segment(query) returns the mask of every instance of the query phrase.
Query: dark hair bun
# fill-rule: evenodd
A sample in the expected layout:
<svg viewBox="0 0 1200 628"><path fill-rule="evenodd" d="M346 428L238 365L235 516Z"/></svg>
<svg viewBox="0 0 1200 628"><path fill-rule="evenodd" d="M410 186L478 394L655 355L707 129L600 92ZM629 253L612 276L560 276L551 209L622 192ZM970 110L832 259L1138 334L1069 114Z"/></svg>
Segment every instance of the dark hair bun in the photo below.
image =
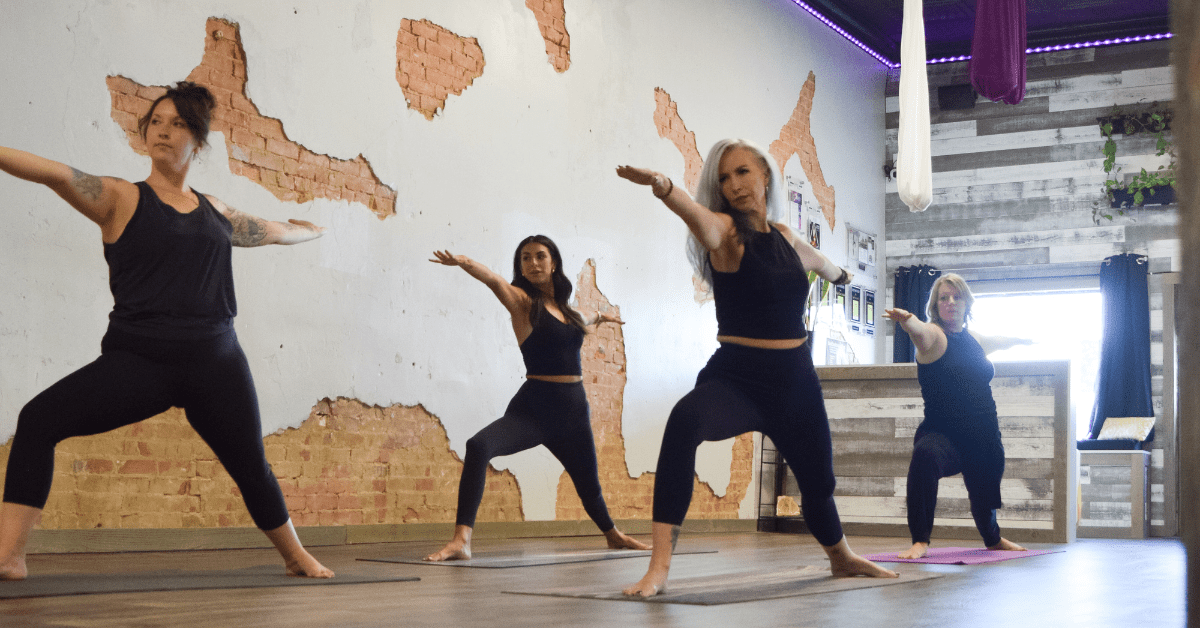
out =
<svg viewBox="0 0 1200 628"><path fill-rule="evenodd" d="M180 81L173 87L168 88L166 92L154 101L148 111L139 121L138 127L140 135L145 139L152 115L159 103L169 98L174 104L178 115L182 118L200 146L206 146L213 112L216 107L216 101L209 89L196 83L188 81Z"/></svg>
<svg viewBox="0 0 1200 628"><path fill-rule="evenodd" d="M189 81L180 81L172 88L168 89L167 95L177 102L181 99L195 105L197 112L207 119L211 119L211 114L216 106L215 98L207 88L199 84Z"/></svg>

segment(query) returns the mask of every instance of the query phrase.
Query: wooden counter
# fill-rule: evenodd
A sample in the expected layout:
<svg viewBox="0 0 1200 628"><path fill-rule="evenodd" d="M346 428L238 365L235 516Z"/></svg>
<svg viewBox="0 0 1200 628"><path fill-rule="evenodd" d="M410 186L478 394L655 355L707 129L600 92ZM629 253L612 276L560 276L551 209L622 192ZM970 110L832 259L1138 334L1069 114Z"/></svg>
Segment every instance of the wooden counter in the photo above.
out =
<svg viewBox="0 0 1200 628"><path fill-rule="evenodd" d="M836 501L847 534L909 537L906 519L906 477L912 450L912 437L924 414L915 364L894 365L819 367L832 433L837 486ZM998 363L992 384L1007 461L1001 489L1004 506L996 513L1004 536L1016 542L1069 542L1075 539L1077 478L1074 426L1069 413L1069 363L1065 361ZM946 546L945 539L978 540L961 475L941 480L933 537L935 544ZM799 500L798 491L789 471L777 484L780 494ZM765 462L774 452L764 451ZM772 479L764 477L764 488Z"/></svg>

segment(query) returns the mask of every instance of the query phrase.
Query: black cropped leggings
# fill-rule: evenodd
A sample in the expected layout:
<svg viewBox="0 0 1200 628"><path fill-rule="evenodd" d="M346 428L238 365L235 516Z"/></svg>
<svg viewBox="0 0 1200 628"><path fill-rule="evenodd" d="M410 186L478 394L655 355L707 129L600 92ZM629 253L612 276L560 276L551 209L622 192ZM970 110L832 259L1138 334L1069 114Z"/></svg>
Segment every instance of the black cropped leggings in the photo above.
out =
<svg viewBox="0 0 1200 628"><path fill-rule="evenodd" d="M701 442L723 440L750 431L760 431L770 439L795 474L801 493L801 507L806 525L823 546L833 546L842 540L843 533L833 496L836 481L833 473L831 436L821 388L807 345L787 350L757 349L729 343L721 345L698 376L696 386L675 405L668 419L657 464L653 501L653 521L680 526L684 519L692 499L696 449Z"/></svg>
<svg viewBox="0 0 1200 628"><path fill-rule="evenodd" d="M456 524L473 527L485 487L487 467L493 457L513 454L544 444L561 463L572 480L586 512L603 533L615 527L605 504L598 475L598 465L585 390L582 383L555 383L530 379L525 381L509 404L503 416L481 430L467 441L463 472L460 478Z"/></svg>
<svg viewBox="0 0 1200 628"><path fill-rule="evenodd" d="M93 435L135 423L174 407L182 407L190 424L211 449L234 480L257 527L268 531L286 523L290 517L280 487L265 457L257 398L247 361L233 330L203 340L169 341L131 335L110 329L102 340L102 356L59 381L32 399L20 412L5 476L4 501L43 509L53 480L54 452L57 443L72 436Z"/></svg>
<svg viewBox="0 0 1200 628"><path fill-rule="evenodd" d="M966 451L942 433L930 431L917 436L907 478L907 518L913 543L930 543L940 479L961 473L968 493L971 514L987 548L999 543L1001 535L995 513L1001 505L1000 483L1005 465L1004 450L999 442L990 442Z"/></svg>

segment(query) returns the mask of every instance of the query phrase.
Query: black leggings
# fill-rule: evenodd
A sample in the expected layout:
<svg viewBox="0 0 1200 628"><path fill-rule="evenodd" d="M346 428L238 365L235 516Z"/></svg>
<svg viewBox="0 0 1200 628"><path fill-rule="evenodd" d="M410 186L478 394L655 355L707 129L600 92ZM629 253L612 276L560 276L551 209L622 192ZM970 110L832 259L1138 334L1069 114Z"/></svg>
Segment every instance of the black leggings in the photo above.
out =
<svg viewBox="0 0 1200 628"><path fill-rule="evenodd" d="M933 527L939 480L962 472L970 503L970 511L987 548L1000 542L1001 536L995 513L1001 505L1000 484L1005 464L1003 446L997 442L973 448L965 452L943 433L929 431L916 437L907 480L907 518L913 542L929 544Z"/></svg>
<svg viewBox="0 0 1200 628"><path fill-rule="evenodd" d="M58 442L74 436L98 434L144 420L175 406L183 409L190 424L213 451L234 480L257 527L268 531L284 524L290 519L280 487L265 457L257 399L248 364L232 330L203 340L171 341L136 336L110 329L102 342L102 355L39 394L21 410L7 466L4 489L4 501L43 509L53 480L54 450Z"/></svg>
<svg viewBox="0 0 1200 628"><path fill-rule="evenodd" d="M603 533L615 527L605 504L598 475L598 465L585 390L582 383L555 383L530 379L523 384L509 404L503 416L481 430L467 441L464 465L459 487L456 524L473 527L485 487L487 467L493 457L513 454L544 444L560 462L571 478L585 510Z"/></svg>
<svg viewBox="0 0 1200 628"><path fill-rule="evenodd" d="M702 441L720 441L750 431L760 431L771 440L791 468L799 484L804 522L822 546L835 546L844 536L833 497L836 480L833 473L831 436L820 384L807 345L787 350L758 349L723 343L697 377L696 387L676 404L668 419L658 459L653 500L653 521L680 526L685 517L692 497L696 449Z"/></svg>

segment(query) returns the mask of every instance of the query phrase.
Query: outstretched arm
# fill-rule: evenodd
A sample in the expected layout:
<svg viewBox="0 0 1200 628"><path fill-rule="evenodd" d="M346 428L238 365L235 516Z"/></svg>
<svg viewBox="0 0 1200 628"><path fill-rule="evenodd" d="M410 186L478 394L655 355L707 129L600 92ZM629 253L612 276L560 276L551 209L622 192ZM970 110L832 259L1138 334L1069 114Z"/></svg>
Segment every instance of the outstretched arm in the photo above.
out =
<svg viewBox="0 0 1200 628"><path fill-rule="evenodd" d="M524 290L513 286L501 276L484 265L478 263L464 255L454 255L447 250L433 251L434 257L428 261L449 266L458 266L488 287L512 315L515 327L521 320L527 325L531 300Z"/></svg>
<svg viewBox="0 0 1200 628"><path fill-rule="evenodd" d="M968 330L981 346L986 354L990 354L996 351L1004 350L1019 345L1033 345L1032 339L1004 336L987 336Z"/></svg>
<svg viewBox="0 0 1200 628"><path fill-rule="evenodd" d="M599 312L598 311L588 315L583 315L585 326L599 325L605 323L612 323L620 325L624 325L624 321L620 319L619 315Z"/></svg>
<svg viewBox="0 0 1200 628"><path fill-rule="evenodd" d="M289 219L287 223L265 220L232 208L213 196L205 195L218 211L229 220L233 227L232 241L234 246L245 247L254 247L271 244L292 245L321 237L326 229L310 222L296 219Z"/></svg>
<svg viewBox="0 0 1200 628"><path fill-rule="evenodd" d="M115 222L119 206L129 205L130 214L137 200L137 190L134 185L122 179L90 175L64 164L23 151L0 146L0 170L22 179L45 185L54 191L75 209L101 227L107 239L107 231Z"/></svg>
<svg viewBox="0 0 1200 628"><path fill-rule="evenodd" d="M927 363L940 358L946 347L946 338L945 333L939 325L922 321L910 312L900 308L892 308L884 311L883 318L894 321L908 334L916 350L918 362Z"/></svg>
<svg viewBox="0 0 1200 628"><path fill-rule="evenodd" d="M814 247L806 240L800 237L787 225L780 223L772 223L788 240L796 251L806 270L814 271L822 278L839 285L849 284L854 275L843 269Z"/></svg>
<svg viewBox="0 0 1200 628"><path fill-rule="evenodd" d="M617 169L617 175L636 184L650 186L655 197L660 199L672 211L681 217L691 232L707 250L714 251L723 245L735 232L732 217L721 213L714 212L693 200L683 188L675 185L669 178L662 174L648 169L620 165Z"/></svg>

